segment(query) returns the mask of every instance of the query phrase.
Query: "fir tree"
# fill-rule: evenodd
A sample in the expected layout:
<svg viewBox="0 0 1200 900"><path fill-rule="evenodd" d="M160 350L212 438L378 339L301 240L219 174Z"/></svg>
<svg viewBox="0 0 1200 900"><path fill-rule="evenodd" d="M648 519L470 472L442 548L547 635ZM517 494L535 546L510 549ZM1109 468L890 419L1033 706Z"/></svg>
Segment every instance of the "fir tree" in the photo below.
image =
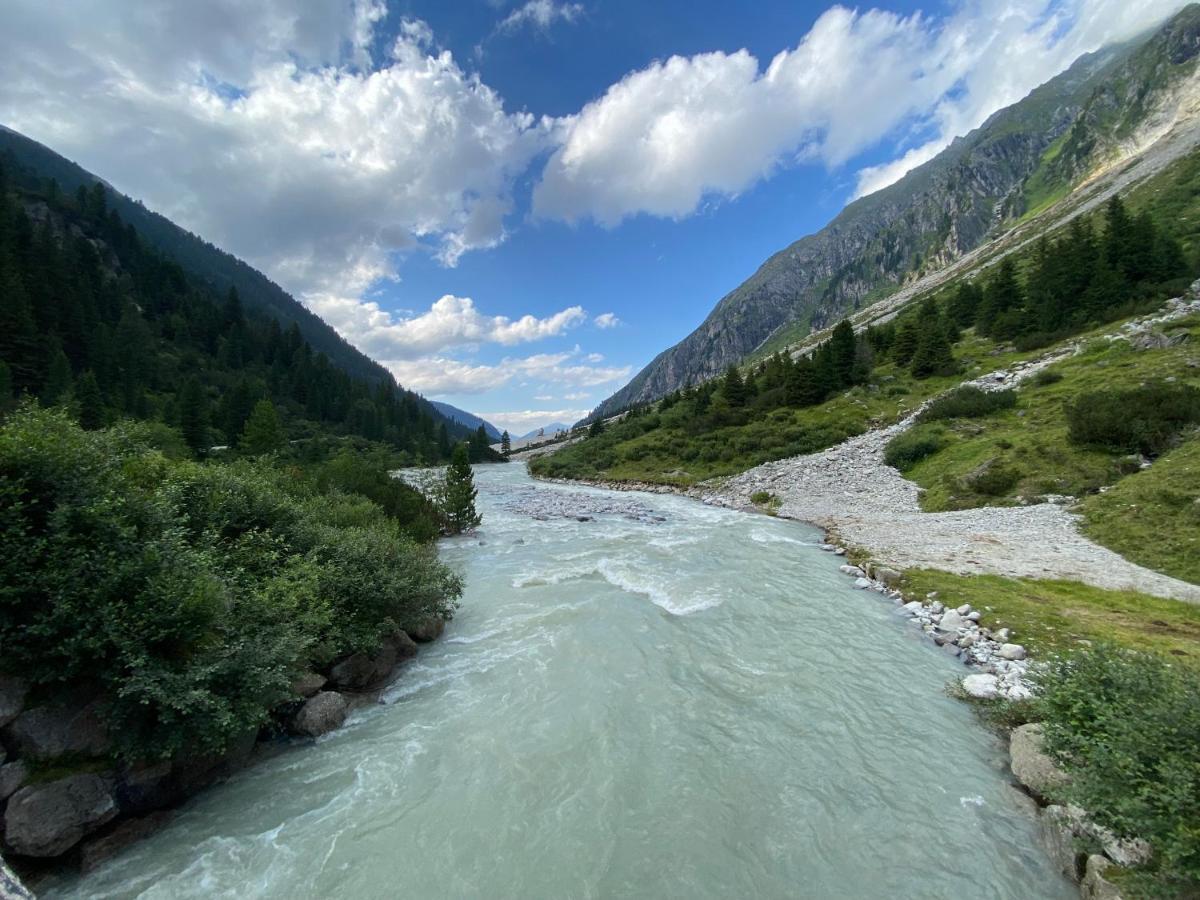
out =
<svg viewBox="0 0 1200 900"><path fill-rule="evenodd" d="M272 452L283 446L285 437L279 417L274 404L268 399L263 398L255 404L238 441L238 446L241 452L251 455L260 455Z"/></svg>
<svg viewBox="0 0 1200 900"><path fill-rule="evenodd" d="M481 518L475 507L476 490L474 486L473 477L467 445L461 442L454 448L449 466L446 471L444 493L444 526L447 533L454 535L473 529L480 524Z"/></svg>
<svg viewBox="0 0 1200 900"><path fill-rule="evenodd" d="M898 365L907 366L911 361L917 349L920 336L916 319L910 316L903 321L897 326L895 338L891 348L891 353L894 360Z"/></svg>
<svg viewBox="0 0 1200 900"><path fill-rule="evenodd" d="M595 438L604 433L605 428L603 420L598 417L591 425L588 430L588 438Z"/></svg>
<svg viewBox="0 0 1200 900"><path fill-rule="evenodd" d="M856 342L853 328L848 320L844 319L835 326L827 343L829 350L833 379L833 390L840 390L854 384L854 371L856 355Z"/></svg>
<svg viewBox="0 0 1200 900"><path fill-rule="evenodd" d="M202 386L197 378L193 376L184 385L179 398L179 427L185 442L197 454L205 452L209 445L209 426L208 403Z"/></svg>
<svg viewBox="0 0 1200 900"><path fill-rule="evenodd" d="M785 404L791 407L806 407L818 404L823 399L816 377L815 367L811 359L802 356L789 371L787 381L785 385Z"/></svg>
<svg viewBox="0 0 1200 900"><path fill-rule="evenodd" d="M103 400L97 380L94 374L89 370L80 377L75 388L75 399L78 406L78 418L80 426L85 429L94 430L102 427L105 423L105 414Z"/></svg>
<svg viewBox="0 0 1200 900"><path fill-rule="evenodd" d="M511 452L511 440L508 430L502 432L500 444L502 454L507 457Z"/></svg>
<svg viewBox="0 0 1200 900"><path fill-rule="evenodd" d="M732 409L744 406L747 401L747 393L745 383L736 365L731 365L728 369L721 385L721 394Z"/></svg>
<svg viewBox="0 0 1200 900"><path fill-rule="evenodd" d="M51 358L48 375L41 396L42 403L47 406L55 405L67 397L72 388L72 373L70 363L65 353L60 346L54 352Z"/></svg>

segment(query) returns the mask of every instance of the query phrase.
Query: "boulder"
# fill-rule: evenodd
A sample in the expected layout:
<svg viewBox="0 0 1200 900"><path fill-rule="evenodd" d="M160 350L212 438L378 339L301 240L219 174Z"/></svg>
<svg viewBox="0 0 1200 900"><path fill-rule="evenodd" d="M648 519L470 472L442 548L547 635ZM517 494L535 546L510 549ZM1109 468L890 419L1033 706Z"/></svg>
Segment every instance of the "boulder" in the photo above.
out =
<svg viewBox="0 0 1200 900"><path fill-rule="evenodd" d="M866 574L860 567L848 564L844 564L839 567L839 569L842 573L854 577L862 577Z"/></svg>
<svg viewBox="0 0 1200 900"><path fill-rule="evenodd" d="M29 687L25 680L17 677L7 676L0 676L0 727L7 725L22 712Z"/></svg>
<svg viewBox="0 0 1200 900"><path fill-rule="evenodd" d="M1084 875L1080 885L1080 892L1082 900L1122 900L1122 895L1117 885L1105 878L1106 871L1114 864L1104 856L1098 854L1094 854L1087 857Z"/></svg>
<svg viewBox="0 0 1200 900"><path fill-rule="evenodd" d="M397 661L405 661L418 655L419 649L412 637L402 630L397 630L385 639L385 645L393 647Z"/></svg>
<svg viewBox="0 0 1200 900"><path fill-rule="evenodd" d="M854 588L862 590L871 587L871 581L864 577L857 577L854 583Z"/></svg>
<svg viewBox="0 0 1200 900"><path fill-rule="evenodd" d="M1010 740L1011 769L1018 781L1036 797L1044 799L1056 789L1069 782L1069 777L1043 749L1043 730L1040 724L1033 723L1020 726L1013 731Z"/></svg>
<svg viewBox="0 0 1200 900"><path fill-rule="evenodd" d="M344 659L331 668L329 684L339 690L362 691L379 682L391 672L398 660L394 647L386 646L374 654L358 653Z"/></svg>
<svg viewBox="0 0 1200 900"><path fill-rule="evenodd" d="M999 680L996 675L980 673L966 676L962 681L963 690L971 697L978 699L996 699L999 695Z"/></svg>
<svg viewBox="0 0 1200 900"><path fill-rule="evenodd" d="M963 620L961 615L955 610L946 610L939 623L939 630L950 640L957 638L958 629L963 626Z"/></svg>
<svg viewBox="0 0 1200 900"><path fill-rule="evenodd" d="M3 731L5 742L23 757L38 760L49 760L66 755L91 757L105 754L112 745L100 715L100 699L84 705L44 706L24 710Z"/></svg>
<svg viewBox="0 0 1200 900"><path fill-rule="evenodd" d="M0 804L15 793L28 780L29 772L27 763L23 760L19 760L0 766Z"/></svg>
<svg viewBox="0 0 1200 900"><path fill-rule="evenodd" d="M342 725L346 718L348 705L345 697L340 693L329 691L321 691L305 702L293 721L293 729L301 734L316 737L334 730Z"/></svg>
<svg viewBox="0 0 1200 900"><path fill-rule="evenodd" d="M1011 661L1017 661L1024 660L1027 654L1025 649L1022 645L1009 643L1003 643L997 652L999 656L1003 659Z"/></svg>
<svg viewBox="0 0 1200 900"><path fill-rule="evenodd" d="M1038 819L1040 838L1052 862L1060 873L1076 882L1080 881L1082 865L1085 856L1078 848L1077 840L1081 835L1080 826L1081 816L1078 808L1052 805L1044 809Z"/></svg>
<svg viewBox="0 0 1200 900"><path fill-rule="evenodd" d="M118 824L112 831L85 842L81 848L80 859L80 868L83 873L91 872L125 848L154 834L167 824L174 817L171 811L161 811L139 818L129 819Z"/></svg>
<svg viewBox="0 0 1200 900"><path fill-rule="evenodd" d="M899 586L903 579L902 573L894 569L886 567L875 567L873 570L873 577L878 581L890 587L895 587Z"/></svg>
<svg viewBox="0 0 1200 900"><path fill-rule="evenodd" d="M325 685L327 680L325 676L312 672L305 672L294 679L291 685L291 692L299 697L308 698L317 693Z"/></svg>
<svg viewBox="0 0 1200 900"><path fill-rule="evenodd" d="M154 763L123 767L117 774L115 793L119 806L124 813L137 815L171 805L181 799L182 793L175 777L174 765L169 760Z"/></svg>
<svg viewBox="0 0 1200 900"><path fill-rule="evenodd" d="M95 774L80 774L44 784L23 787L10 799L5 812L5 841L17 854L41 858L58 856L70 849L83 838L114 818L119 812L108 780Z"/></svg>
<svg viewBox="0 0 1200 900"><path fill-rule="evenodd" d="M445 628L446 621L441 616L431 616L421 622L405 628L405 632L412 640L422 643L430 642L440 638Z"/></svg>
<svg viewBox="0 0 1200 900"><path fill-rule="evenodd" d="M909 616L918 616L923 608L923 606L920 601L913 600L905 604L898 610Z"/></svg>
<svg viewBox="0 0 1200 900"><path fill-rule="evenodd" d="M964 604L955 609L959 616L965 617L969 615L972 611L972 607L968 604Z"/></svg>
<svg viewBox="0 0 1200 900"><path fill-rule="evenodd" d="M0 900L35 900L34 894L27 889L16 875L0 857Z"/></svg>

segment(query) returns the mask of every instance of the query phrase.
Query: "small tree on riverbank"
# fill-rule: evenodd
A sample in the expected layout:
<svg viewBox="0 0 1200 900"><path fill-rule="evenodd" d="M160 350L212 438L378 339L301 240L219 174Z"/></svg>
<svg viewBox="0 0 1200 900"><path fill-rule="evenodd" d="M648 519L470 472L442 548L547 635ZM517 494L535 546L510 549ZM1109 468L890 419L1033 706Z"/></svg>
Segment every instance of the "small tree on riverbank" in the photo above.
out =
<svg viewBox="0 0 1200 900"><path fill-rule="evenodd" d="M509 434L506 429L502 434L500 444L503 455L508 456L511 452L511 439Z"/></svg>
<svg viewBox="0 0 1200 900"><path fill-rule="evenodd" d="M473 481L473 474L469 459L468 449L466 443L460 443L454 449L450 463L446 470L443 502L443 510L445 529L448 534L459 534L477 527L481 520L474 503L477 493Z"/></svg>

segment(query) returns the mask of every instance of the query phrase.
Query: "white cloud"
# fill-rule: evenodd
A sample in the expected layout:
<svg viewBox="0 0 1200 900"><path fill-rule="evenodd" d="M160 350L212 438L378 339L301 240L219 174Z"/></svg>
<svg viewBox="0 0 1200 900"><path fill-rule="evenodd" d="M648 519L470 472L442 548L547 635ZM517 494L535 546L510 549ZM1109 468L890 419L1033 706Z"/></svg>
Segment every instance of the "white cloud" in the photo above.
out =
<svg viewBox="0 0 1200 900"><path fill-rule="evenodd" d="M534 395L533 400L541 402L547 402L552 401L555 399L553 395L541 394L537 394L539 395Z"/></svg>
<svg viewBox="0 0 1200 900"><path fill-rule="evenodd" d="M441 356L432 356L413 359L384 359L383 362L402 384L420 392L435 396L481 393L504 386L520 378L561 387L594 387L626 379L633 372L630 366L598 366L572 361L578 354L578 350L559 353L539 354L517 358L506 358L496 365L474 364Z"/></svg>
<svg viewBox="0 0 1200 900"><path fill-rule="evenodd" d="M533 196L537 215L570 221L591 218L609 227L638 212L680 218L695 211L706 196L733 197L796 158L813 159L835 168L889 136L934 132L909 159L863 172L859 192L882 186L992 114L1058 72L1083 53L1134 34L1183 5L1182 0L980 0L965 0L948 19L831 7L795 47L780 53L763 69L746 50L670 57L626 76L579 112L556 122L561 144L551 157Z"/></svg>
<svg viewBox="0 0 1200 900"><path fill-rule="evenodd" d="M596 326L602 329L606 329L613 328L621 324L621 320L612 312L607 312L596 316L593 321Z"/></svg>
<svg viewBox="0 0 1200 900"><path fill-rule="evenodd" d="M580 401L590 399L591 394L587 392L571 392L563 395L563 400L574 401Z"/></svg>
<svg viewBox="0 0 1200 900"><path fill-rule="evenodd" d="M603 361L605 357L601 354L597 353L589 353L585 358L587 362L594 363L598 363Z"/></svg>
<svg viewBox="0 0 1200 900"><path fill-rule="evenodd" d="M464 72L449 53L433 50L433 37L425 23L406 21L376 68L370 51L385 10L379 0L327 0L306 4L299 13L289 3L228 0L187 4L153 0L131 4L90 0L69 4L16 0L6 4L0 51L0 121L51 145L190 229L258 266L298 295L355 296L380 278L396 277L396 252L424 246L450 266L466 251L494 246L504 239L514 180L546 144L547 133L528 113L507 113L501 98L474 75Z"/></svg>
<svg viewBox="0 0 1200 900"><path fill-rule="evenodd" d="M467 345L490 343L511 346L557 336L586 319L586 312L579 306L569 307L544 318L526 315L514 320L502 315L487 316L480 313L471 298L444 295L432 304L428 311L401 318L384 310L375 302L328 296L314 297L311 306L328 322L349 340L374 357L393 360L415 358Z"/></svg>
<svg viewBox="0 0 1200 900"><path fill-rule="evenodd" d="M512 12L501 21L497 27L498 31L514 31L526 25L531 25L542 30L548 30L557 20L569 23L576 21L585 11L581 3L557 3L552 0L530 0Z"/></svg>
<svg viewBox="0 0 1200 900"><path fill-rule="evenodd" d="M480 413L480 415L500 428L508 431L513 435L521 435L554 422L560 422L570 426L588 414L591 410L583 409L560 409L558 410L525 410L521 411Z"/></svg>

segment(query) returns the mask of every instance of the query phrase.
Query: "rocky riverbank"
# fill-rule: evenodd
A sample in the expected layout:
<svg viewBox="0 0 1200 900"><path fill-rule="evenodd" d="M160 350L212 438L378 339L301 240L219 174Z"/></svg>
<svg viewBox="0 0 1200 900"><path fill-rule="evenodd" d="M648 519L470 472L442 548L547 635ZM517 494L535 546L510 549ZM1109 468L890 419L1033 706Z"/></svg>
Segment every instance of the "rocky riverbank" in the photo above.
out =
<svg viewBox="0 0 1200 900"><path fill-rule="evenodd" d="M102 720L103 696L57 697L52 701L35 700L21 678L0 677L0 848L27 878L63 865L87 871L164 825L173 807L206 787L280 749L291 740L318 737L341 726L352 708L372 702L401 666L418 654L418 644L436 640L443 632L445 621L434 619L390 634L373 654L359 653L340 659L323 672L307 672L293 681L290 699L273 710L271 725L247 734L220 754L190 755L163 761L113 761L113 743ZM24 900L32 896L0 858L0 900Z"/></svg>

